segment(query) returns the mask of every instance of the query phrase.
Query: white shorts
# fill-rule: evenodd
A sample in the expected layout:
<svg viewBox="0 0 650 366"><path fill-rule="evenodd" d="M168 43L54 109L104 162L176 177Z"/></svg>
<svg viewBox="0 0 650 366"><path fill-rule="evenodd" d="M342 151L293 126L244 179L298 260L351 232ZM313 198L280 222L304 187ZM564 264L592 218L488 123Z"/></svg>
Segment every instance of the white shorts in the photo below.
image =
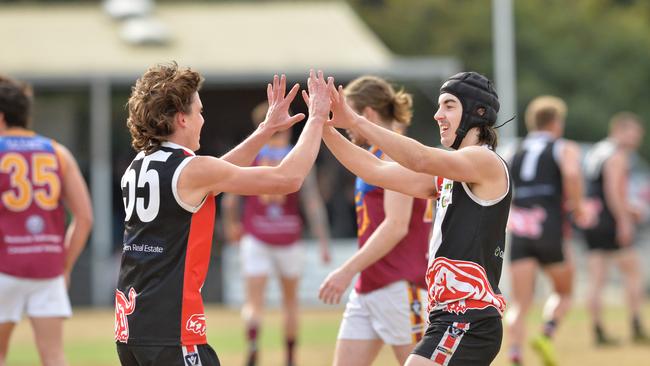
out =
<svg viewBox="0 0 650 366"><path fill-rule="evenodd" d="M386 345L404 345L417 343L422 337L424 329L426 291L420 288L416 288L406 281L399 281L365 294L358 294L355 289L350 293L337 339L362 340L368 340L381 339Z"/></svg>
<svg viewBox="0 0 650 366"><path fill-rule="evenodd" d="M274 272L279 274L281 277L290 278L300 277L303 269L304 255L304 249L300 242L285 246L276 246L264 243L252 235L246 235L242 237L240 244L241 246L240 255L241 253L242 273L245 277L258 276L268 276Z"/></svg>
<svg viewBox="0 0 650 366"><path fill-rule="evenodd" d="M17 323L21 320L22 314L26 313L28 317L70 317L72 313L64 278L62 275L55 278L47 279L32 279L15 277L7 274L0 273L0 323L4 323L8 322Z"/></svg>

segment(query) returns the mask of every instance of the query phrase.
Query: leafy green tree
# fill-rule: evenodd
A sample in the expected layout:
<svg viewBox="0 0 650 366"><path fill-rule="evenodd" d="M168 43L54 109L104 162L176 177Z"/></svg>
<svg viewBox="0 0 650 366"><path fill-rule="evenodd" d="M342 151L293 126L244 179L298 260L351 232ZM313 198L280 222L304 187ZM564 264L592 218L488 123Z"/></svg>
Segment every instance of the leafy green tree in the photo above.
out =
<svg viewBox="0 0 650 366"><path fill-rule="evenodd" d="M609 117L619 110L629 110L642 115L650 131L650 105L646 101L650 99L650 59L650 2L638 0L533 0L515 1L515 30L517 62L518 114L522 117L526 104L534 97L541 94L553 94L564 98L569 106L567 136L579 140L594 141L606 136ZM467 69L472 69L492 76L491 2L462 0L349 0L351 4L368 24L395 53L409 55L451 55L460 59ZM650 159L650 132L642 148L642 154ZM523 119L519 118L519 132L524 135Z"/></svg>

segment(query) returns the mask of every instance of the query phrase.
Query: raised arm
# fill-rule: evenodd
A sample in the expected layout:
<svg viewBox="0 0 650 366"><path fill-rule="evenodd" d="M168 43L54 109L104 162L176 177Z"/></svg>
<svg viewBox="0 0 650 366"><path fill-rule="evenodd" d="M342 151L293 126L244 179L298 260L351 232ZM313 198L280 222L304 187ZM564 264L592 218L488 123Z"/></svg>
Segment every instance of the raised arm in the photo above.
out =
<svg viewBox="0 0 650 366"><path fill-rule="evenodd" d="M291 116L289 113L289 108L299 89L299 84L295 84L285 98L286 84L286 78L284 74L279 77L275 75L272 84L267 84L267 96L269 108L265 119L250 136L237 146L221 157L221 159L238 166L249 166L264 145L275 132L284 130L289 128L298 122L304 119L305 115L301 113Z"/></svg>
<svg viewBox="0 0 650 366"><path fill-rule="evenodd" d="M300 191L300 201L303 207L311 232L318 240L322 261L326 264L330 262L329 243L330 239L329 226L326 210L318 188L315 169L313 169L307 176Z"/></svg>
<svg viewBox="0 0 650 366"><path fill-rule="evenodd" d="M63 201L71 215L71 220L66 232L64 243L66 250L64 269L64 275L67 283L69 286L70 275L79 256L86 244L92 227L93 217L91 202L87 186L76 162L69 150L62 145L57 144L56 147L58 154L64 165L62 188Z"/></svg>
<svg viewBox="0 0 650 366"><path fill-rule="evenodd" d="M355 274L364 270L387 254L408 234L409 225L412 212L413 198L396 192L386 190L384 194L384 211L387 215L382 222L372 234L362 248L350 258L340 267L328 275L321 285L319 292L319 299L328 304L336 304L340 302L341 297L350 284Z"/></svg>
<svg viewBox="0 0 650 366"><path fill-rule="evenodd" d="M369 141L380 148L383 152L400 165L410 170L434 176L440 176L457 181L472 183L483 183L494 178L495 174L502 175L503 168L497 157L481 148L468 147L457 151L450 151L426 146L415 140L384 128L373 123L353 111L345 102L342 95L342 86L337 90L331 86L330 91L332 102L333 117L329 124L340 128L353 129L361 134Z"/></svg>
<svg viewBox="0 0 650 366"><path fill-rule="evenodd" d="M382 187L386 189L397 191L407 195L422 198L429 198L435 196L436 190L433 177L427 174L418 173L401 166L395 162L386 161L378 158L364 149L353 144L332 127L326 127L323 133L323 138L328 148L341 163L354 174L370 184Z"/></svg>
<svg viewBox="0 0 650 366"><path fill-rule="evenodd" d="M206 194L217 194L221 192L228 192L243 195L276 194L288 194L298 190L314 162L318 152L324 123L329 113L329 97L327 91L327 85L320 70L317 77L312 70L308 82L308 87L310 92L307 97L309 102L309 118L294 148L283 160L280 164L274 167L239 167L221 159L205 156L196 157L183 169L178 182L178 189L180 196L187 204L199 203ZM334 82L330 78L329 83Z"/></svg>

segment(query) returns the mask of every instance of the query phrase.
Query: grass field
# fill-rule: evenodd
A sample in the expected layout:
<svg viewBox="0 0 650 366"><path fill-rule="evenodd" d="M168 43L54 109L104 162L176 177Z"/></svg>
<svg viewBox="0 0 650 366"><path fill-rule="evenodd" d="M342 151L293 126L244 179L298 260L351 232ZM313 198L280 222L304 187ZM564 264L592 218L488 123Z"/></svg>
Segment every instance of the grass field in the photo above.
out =
<svg viewBox="0 0 650 366"><path fill-rule="evenodd" d="M650 364L650 345L642 346L630 344L627 314L620 308L610 307L607 312L607 325L612 334L626 341L620 348L598 349L593 347L587 316L583 308L575 308L558 331L556 342L561 365L582 366L600 365L633 366ZM67 359L71 366L119 366L113 341L113 309L76 309L74 317L66 322L65 334ZM342 310L338 308L333 310L317 309L307 309L303 311L298 356L299 365L320 366L331 365L335 341ZM244 348L242 324L237 310L211 307L207 311L209 343L215 348L224 366L243 365L243 352ZM270 310L265 320L261 341L261 366L281 366L283 359L283 350L280 313L276 310ZM25 319L16 328L11 341L7 366L30 366L39 364L36 350L34 346L29 323ZM376 362L377 366L396 364L391 352L385 347ZM539 311L535 311L528 320L532 331L538 331ZM507 347L502 346L502 350L494 364L506 366ZM526 365L541 365L528 348L525 355ZM650 326L650 306L645 306L644 313L645 322Z"/></svg>

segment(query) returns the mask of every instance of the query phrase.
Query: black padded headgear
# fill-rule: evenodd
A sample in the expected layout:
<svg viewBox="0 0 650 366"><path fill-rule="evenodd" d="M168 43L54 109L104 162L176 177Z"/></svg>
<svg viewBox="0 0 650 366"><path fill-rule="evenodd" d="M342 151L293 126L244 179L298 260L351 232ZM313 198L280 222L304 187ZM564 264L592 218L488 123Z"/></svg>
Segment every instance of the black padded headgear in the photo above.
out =
<svg viewBox="0 0 650 366"><path fill-rule="evenodd" d="M494 126L500 106L497 94L493 86L491 81L481 74L474 72L461 72L451 77L444 83L440 89L440 94L447 93L454 95L460 100L463 110L462 118L456 133L456 137L452 146L453 149L458 149L462 141L466 134L471 128L483 125ZM478 108L482 108L486 111L482 116L478 114Z"/></svg>

